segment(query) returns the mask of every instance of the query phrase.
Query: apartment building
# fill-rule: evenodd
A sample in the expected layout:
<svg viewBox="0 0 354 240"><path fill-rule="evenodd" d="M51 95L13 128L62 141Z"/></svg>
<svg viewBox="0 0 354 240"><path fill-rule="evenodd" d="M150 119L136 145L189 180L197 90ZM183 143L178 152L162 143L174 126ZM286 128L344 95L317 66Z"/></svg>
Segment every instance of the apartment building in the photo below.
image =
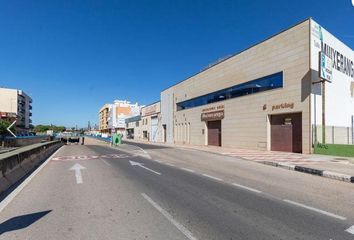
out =
<svg viewBox="0 0 354 240"><path fill-rule="evenodd" d="M112 108L112 104L104 104L99 111L99 131L102 133L108 133L110 129L109 129L108 125L109 126L110 117L109 113L111 108Z"/></svg>
<svg viewBox="0 0 354 240"><path fill-rule="evenodd" d="M16 127L18 131L25 131L29 129L32 122L32 98L30 97L23 91L18 89L0 88L0 119L6 119L11 121L16 119Z"/></svg>
<svg viewBox="0 0 354 240"><path fill-rule="evenodd" d="M128 101L124 100L116 100L111 104L106 104L100 109L99 114L99 130L103 133L119 133L125 136L126 132L126 124L125 120L130 117L135 116L140 116L141 106L137 103L132 104Z"/></svg>

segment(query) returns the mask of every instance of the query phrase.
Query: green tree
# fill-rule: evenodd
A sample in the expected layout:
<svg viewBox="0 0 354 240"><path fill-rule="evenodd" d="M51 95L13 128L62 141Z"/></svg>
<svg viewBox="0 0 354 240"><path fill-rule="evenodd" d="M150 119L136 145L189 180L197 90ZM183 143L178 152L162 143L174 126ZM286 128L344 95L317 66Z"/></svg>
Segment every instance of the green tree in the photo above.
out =
<svg viewBox="0 0 354 240"><path fill-rule="evenodd" d="M37 125L34 127L34 131L38 133L41 132L42 132L42 133L47 131L48 130L53 130L55 132L62 132L66 130L67 129L63 126L47 125Z"/></svg>
<svg viewBox="0 0 354 240"><path fill-rule="evenodd" d="M67 129L63 126L53 126L53 129L51 129L55 132L63 132Z"/></svg>
<svg viewBox="0 0 354 240"><path fill-rule="evenodd" d="M37 125L34 127L34 131L37 133L42 132L47 132L45 131L49 130L50 126L48 125Z"/></svg>

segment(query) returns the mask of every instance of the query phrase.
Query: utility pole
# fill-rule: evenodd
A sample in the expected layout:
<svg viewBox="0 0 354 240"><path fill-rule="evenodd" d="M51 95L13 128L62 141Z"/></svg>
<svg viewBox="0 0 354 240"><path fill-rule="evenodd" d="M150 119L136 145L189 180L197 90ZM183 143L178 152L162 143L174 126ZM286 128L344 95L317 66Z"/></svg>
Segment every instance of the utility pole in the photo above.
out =
<svg viewBox="0 0 354 240"><path fill-rule="evenodd" d="M322 143L325 144L326 140L326 129L325 112L325 86L326 81L324 79L320 80L322 81Z"/></svg>
<svg viewBox="0 0 354 240"><path fill-rule="evenodd" d="M318 81L322 83L322 144L326 144L326 124L325 103L325 99L326 81L331 82L332 80L332 59L327 56L326 56L324 52L319 52L319 75L320 81Z"/></svg>

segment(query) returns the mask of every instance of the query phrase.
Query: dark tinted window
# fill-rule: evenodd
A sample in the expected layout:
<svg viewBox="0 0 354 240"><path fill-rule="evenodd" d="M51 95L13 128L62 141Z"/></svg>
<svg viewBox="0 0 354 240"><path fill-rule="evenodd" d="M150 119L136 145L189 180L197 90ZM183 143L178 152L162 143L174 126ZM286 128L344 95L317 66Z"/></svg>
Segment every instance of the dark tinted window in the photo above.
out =
<svg viewBox="0 0 354 240"><path fill-rule="evenodd" d="M192 99L177 103L177 111L187 109L204 105L233 98L239 97L269 90L283 87L283 74L284 73L281 72L270 75L254 80L240 84L224 89L214 92L198 97Z"/></svg>

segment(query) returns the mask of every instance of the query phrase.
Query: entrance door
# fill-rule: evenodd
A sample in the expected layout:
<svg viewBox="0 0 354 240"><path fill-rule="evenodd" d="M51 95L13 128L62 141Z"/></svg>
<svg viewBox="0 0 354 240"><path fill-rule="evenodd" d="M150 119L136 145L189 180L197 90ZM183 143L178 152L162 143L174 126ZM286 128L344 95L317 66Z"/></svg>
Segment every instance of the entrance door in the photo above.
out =
<svg viewBox="0 0 354 240"><path fill-rule="evenodd" d="M166 125L167 124L163 124L163 130L164 142L166 142L167 138Z"/></svg>
<svg viewBox="0 0 354 240"><path fill-rule="evenodd" d="M207 122L208 132L208 145L219 146L221 146L221 120L217 120L219 121L209 121Z"/></svg>
<svg viewBox="0 0 354 240"><path fill-rule="evenodd" d="M296 114L291 114L271 115L271 151L280 151L291 152L302 153L302 113L294 113Z"/></svg>

